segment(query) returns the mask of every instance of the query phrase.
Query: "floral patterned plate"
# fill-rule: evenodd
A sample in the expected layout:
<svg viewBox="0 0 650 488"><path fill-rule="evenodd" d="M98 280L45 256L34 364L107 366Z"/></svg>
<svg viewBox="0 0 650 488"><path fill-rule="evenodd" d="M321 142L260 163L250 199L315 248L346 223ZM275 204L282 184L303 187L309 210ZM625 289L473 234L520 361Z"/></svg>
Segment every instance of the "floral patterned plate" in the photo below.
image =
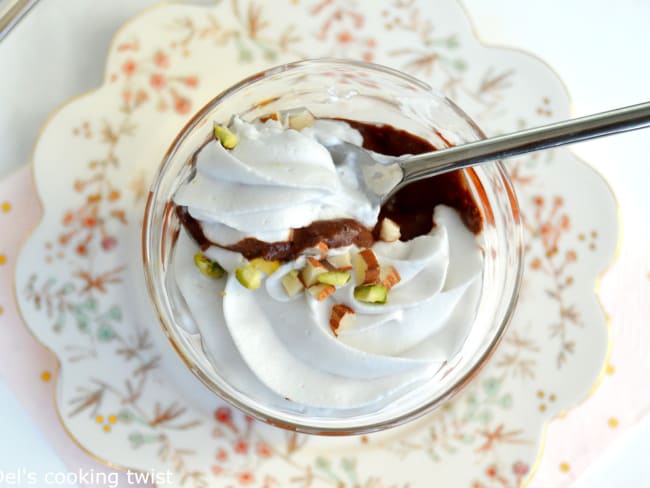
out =
<svg viewBox="0 0 650 488"><path fill-rule="evenodd" d="M535 469L547 421L586 397L601 373L609 346L606 321L593 287L615 251L618 233L615 200L602 178L564 149L508 162L525 213L527 246L525 281L517 313L503 343L490 362L465 391L439 411L404 427L375 435L349 438L316 438L284 432L256 422L218 401L186 370L164 338L146 294L140 260L140 229L144 199L152 174L171 141L193 111L230 84L265 67L307 56L332 55L371 60L410 72L444 91L478 121L489 135L568 117L569 98L558 78L540 61L518 51L486 47L478 42L459 4L445 0L377 0L371 3L356 0L230 0L208 7L166 5L147 11L121 28L108 55L105 85L70 102L49 118L36 146L33 161L35 182L44 208L44 218L23 248L15 271L18 301L27 326L58 358L61 364L56 399L62 423L79 445L108 464L161 474L169 470L176 486L349 487L512 487L524 485Z"/></svg>

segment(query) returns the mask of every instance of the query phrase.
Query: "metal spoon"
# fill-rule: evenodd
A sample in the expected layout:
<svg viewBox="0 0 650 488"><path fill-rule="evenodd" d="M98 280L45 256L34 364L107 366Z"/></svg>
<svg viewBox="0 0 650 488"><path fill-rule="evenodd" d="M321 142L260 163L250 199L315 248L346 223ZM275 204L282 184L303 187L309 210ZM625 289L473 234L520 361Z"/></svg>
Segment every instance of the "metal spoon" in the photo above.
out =
<svg viewBox="0 0 650 488"><path fill-rule="evenodd" d="M516 132L427 153L391 158L382 156L379 161L363 148L346 143L328 147L336 164L349 166L355 172L369 198L375 203L382 204L401 188L410 183L421 179L499 159L504 159L536 151L643 128L650 126L650 102L640 104Z"/></svg>

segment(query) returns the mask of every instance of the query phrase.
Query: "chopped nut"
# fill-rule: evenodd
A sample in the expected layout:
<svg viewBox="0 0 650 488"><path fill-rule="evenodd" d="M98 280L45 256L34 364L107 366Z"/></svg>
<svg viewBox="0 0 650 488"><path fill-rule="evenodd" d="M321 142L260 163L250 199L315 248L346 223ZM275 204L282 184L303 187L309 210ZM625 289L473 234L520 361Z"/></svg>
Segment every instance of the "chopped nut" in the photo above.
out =
<svg viewBox="0 0 650 488"><path fill-rule="evenodd" d="M349 252L343 253L345 254L332 255L327 258L327 262L335 269L342 271L347 271L352 269L352 265L351 256Z"/></svg>
<svg viewBox="0 0 650 488"><path fill-rule="evenodd" d="M261 258L254 258L250 263L254 268L270 276L280 267L280 261L268 261Z"/></svg>
<svg viewBox="0 0 650 488"><path fill-rule="evenodd" d="M235 275L237 279L245 288L253 290L257 289L261 286L262 280L262 274L259 270L255 269L252 265L249 264L243 267L235 269Z"/></svg>
<svg viewBox="0 0 650 488"><path fill-rule="evenodd" d="M356 272L356 279L358 284L372 284L377 282L379 278L380 266L375 253L370 249L365 249L357 255L355 264Z"/></svg>
<svg viewBox="0 0 650 488"><path fill-rule="evenodd" d="M305 267L301 270L300 274L300 278L305 286L306 287L312 286L318 282L317 276L328 271L327 267L323 263L316 259L312 257L308 257Z"/></svg>
<svg viewBox="0 0 650 488"><path fill-rule="evenodd" d="M392 220L388 218L383 218L380 233L380 240L387 242L393 242L398 240L401 236L400 226Z"/></svg>
<svg viewBox="0 0 650 488"><path fill-rule="evenodd" d="M288 128L296 130L301 130L307 127L312 127L316 118L307 110L291 113L287 114L287 124Z"/></svg>
<svg viewBox="0 0 650 488"><path fill-rule="evenodd" d="M269 120L279 121L281 117L280 116L279 112L274 112L270 114L265 116L260 117L260 121L263 122L263 123L268 121Z"/></svg>
<svg viewBox="0 0 650 488"><path fill-rule="evenodd" d="M391 265L387 266L382 266L380 269L379 283L385 287L390 292L391 288L401 281L401 277L397 269L394 266Z"/></svg>
<svg viewBox="0 0 650 488"><path fill-rule="evenodd" d="M220 278L226 274L226 271L216 262L211 260L201 253L194 254L194 262L196 266L202 274L210 278L215 279Z"/></svg>
<svg viewBox="0 0 650 488"><path fill-rule="evenodd" d="M337 289L332 285L326 284L318 284L307 288L311 294L316 300L321 301L325 300L328 296L332 295Z"/></svg>
<svg viewBox="0 0 650 488"><path fill-rule="evenodd" d="M341 331L348 329L354 324L356 317L355 311L351 308L342 304L333 305L329 321L331 329L335 336L338 336Z"/></svg>
<svg viewBox="0 0 650 488"><path fill-rule="evenodd" d="M214 127L214 134L217 140L219 140L224 148L229 149L233 149L238 143L238 139L237 135L230 131L227 127L215 124Z"/></svg>
<svg viewBox="0 0 650 488"><path fill-rule="evenodd" d="M296 295L305 288L298 276L298 270L292 270L282 278L281 283L285 291L290 298Z"/></svg>
<svg viewBox="0 0 650 488"><path fill-rule="evenodd" d="M387 297L387 290L385 286L377 284L373 285L368 285L358 286L354 291L354 298L362 302L377 304L382 304L386 303Z"/></svg>
<svg viewBox="0 0 650 488"><path fill-rule="evenodd" d="M350 281L351 277L350 273L339 271L329 271L316 276L319 283L329 284L336 286L342 286L346 284Z"/></svg>
<svg viewBox="0 0 650 488"><path fill-rule="evenodd" d="M317 248L320 252L322 258L325 258L327 255L328 249L329 249L327 244L324 242L322 241L318 243Z"/></svg>
<svg viewBox="0 0 650 488"><path fill-rule="evenodd" d="M304 254L307 256L315 257L319 259L324 259L327 255L328 249L329 249L326 243L321 241L316 245L312 247L305 249Z"/></svg>

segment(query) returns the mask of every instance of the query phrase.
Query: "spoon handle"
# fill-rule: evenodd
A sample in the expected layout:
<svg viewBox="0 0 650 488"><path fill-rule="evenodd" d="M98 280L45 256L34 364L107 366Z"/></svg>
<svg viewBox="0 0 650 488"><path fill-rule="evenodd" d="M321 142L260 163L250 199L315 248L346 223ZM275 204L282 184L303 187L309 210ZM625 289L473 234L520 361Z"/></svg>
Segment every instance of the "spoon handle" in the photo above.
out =
<svg viewBox="0 0 650 488"><path fill-rule="evenodd" d="M650 102L631 106L516 132L432 152L409 157L401 163L403 174L403 184L437 174L468 167L482 162L509 158L527 153L638 129L650 126Z"/></svg>

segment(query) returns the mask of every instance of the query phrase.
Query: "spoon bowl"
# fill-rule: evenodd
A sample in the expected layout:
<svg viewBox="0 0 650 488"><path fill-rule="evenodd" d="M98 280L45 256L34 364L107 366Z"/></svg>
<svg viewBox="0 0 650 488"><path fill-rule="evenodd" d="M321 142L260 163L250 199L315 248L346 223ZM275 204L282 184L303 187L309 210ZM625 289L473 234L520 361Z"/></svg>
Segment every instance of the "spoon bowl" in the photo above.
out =
<svg viewBox="0 0 650 488"><path fill-rule="evenodd" d="M638 129L650 127L650 102L639 104L499 136L427 153L394 157L376 154L349 143L338 144L328 148L336 165L354 173L363 190L372 203L380 206L396 192L411 182L491 161L513 157L528 153Z"/></svg>

